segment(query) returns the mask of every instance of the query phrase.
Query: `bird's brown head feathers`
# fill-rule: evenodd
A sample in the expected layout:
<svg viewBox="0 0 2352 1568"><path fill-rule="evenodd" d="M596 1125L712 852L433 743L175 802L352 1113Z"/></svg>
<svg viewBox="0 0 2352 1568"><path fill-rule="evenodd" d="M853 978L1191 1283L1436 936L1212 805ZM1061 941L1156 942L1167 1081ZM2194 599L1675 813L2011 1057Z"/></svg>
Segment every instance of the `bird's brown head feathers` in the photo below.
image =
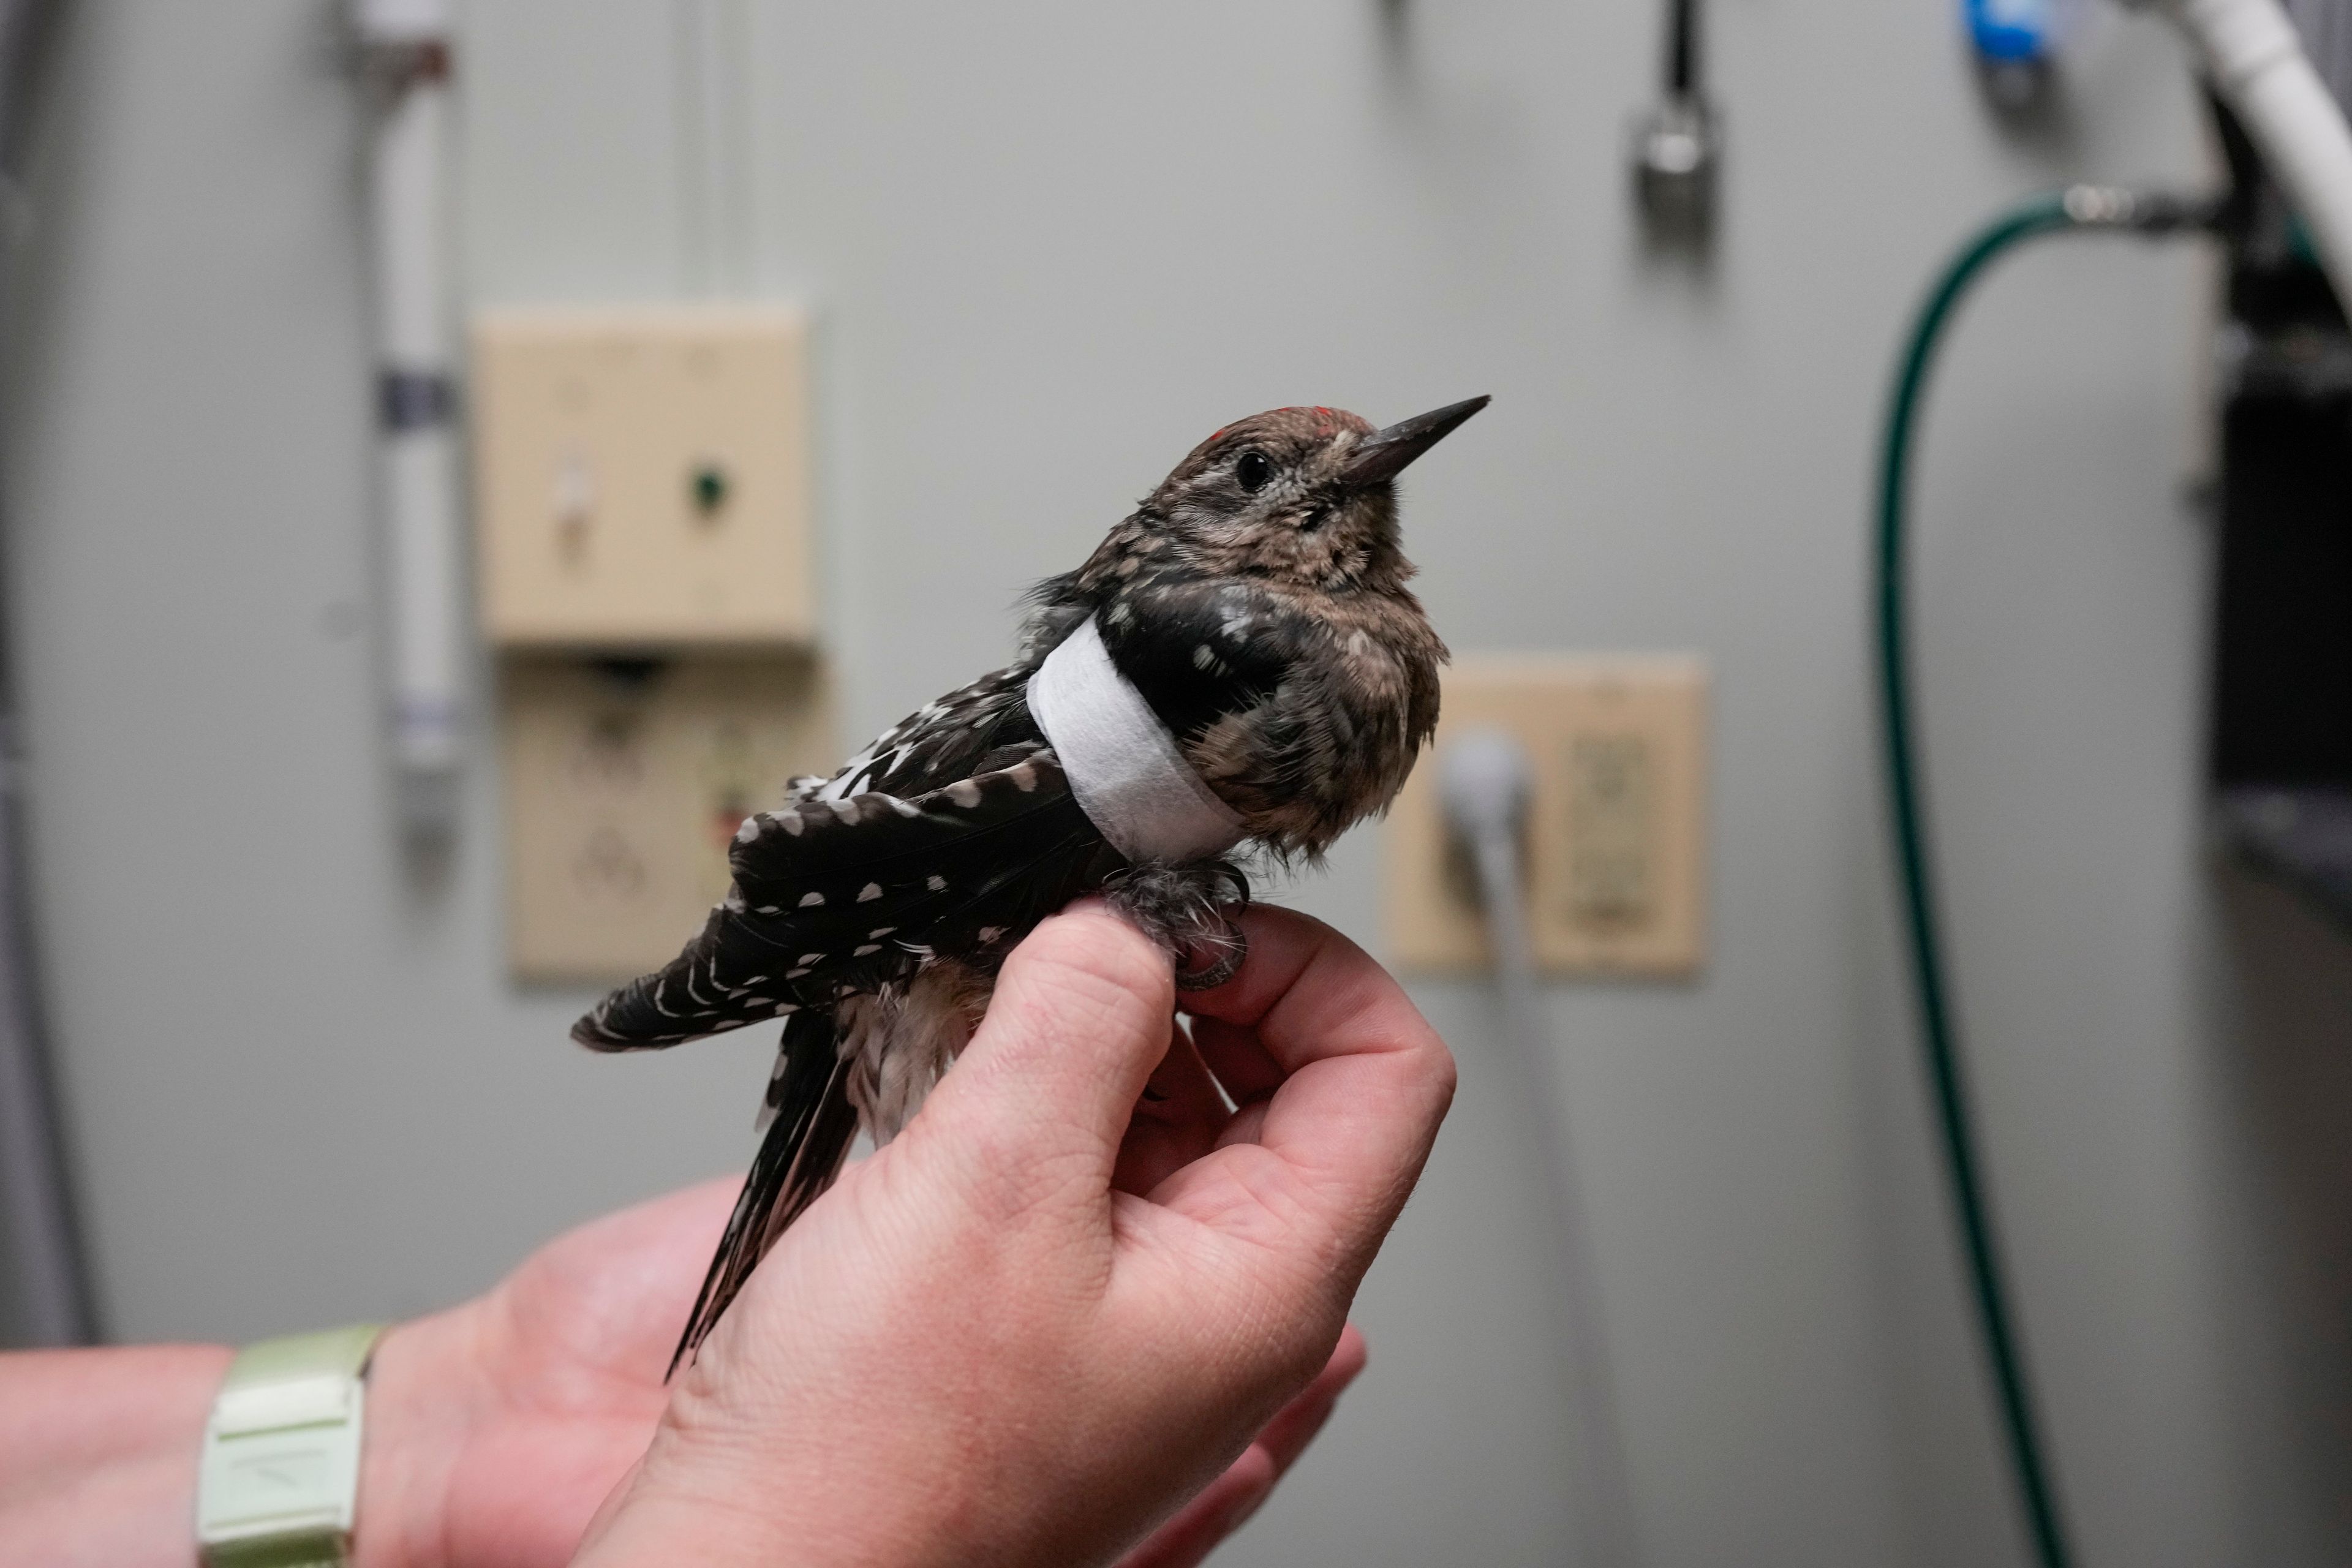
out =
<svg viewBox="0 0 2352 1568"><path fill-rule="evenodd" d="M1480 397L1381 431L1354 413L1320 406L1277 408L1227 425L1194 448L1141 505L1134 521L1189 565L1214 575L1253 577L1311 590L1389 589L1402 584L1413 572L1400 547L1393 475L1486 403Z"/></svg>

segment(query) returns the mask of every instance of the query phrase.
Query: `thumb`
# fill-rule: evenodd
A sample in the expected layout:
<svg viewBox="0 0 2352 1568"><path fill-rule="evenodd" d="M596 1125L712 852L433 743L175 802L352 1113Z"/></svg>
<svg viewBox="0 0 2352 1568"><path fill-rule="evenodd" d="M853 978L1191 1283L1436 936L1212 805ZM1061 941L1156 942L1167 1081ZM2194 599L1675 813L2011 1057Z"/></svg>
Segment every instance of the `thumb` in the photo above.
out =
<svg viewBox="0 0 2352 1568"><path fill-rule="evenodd" d="M981 1189L1019 1193L1034 1176L1064 1183L1081 1173L1108 1184L1135 1104L1170 1043L1174 1004L1171 963L1151 942L1097 900L1088 900L1041 923L1006 959L985 1017L957 1066L932 1095L916 1123L988 1165Z"/></svg>

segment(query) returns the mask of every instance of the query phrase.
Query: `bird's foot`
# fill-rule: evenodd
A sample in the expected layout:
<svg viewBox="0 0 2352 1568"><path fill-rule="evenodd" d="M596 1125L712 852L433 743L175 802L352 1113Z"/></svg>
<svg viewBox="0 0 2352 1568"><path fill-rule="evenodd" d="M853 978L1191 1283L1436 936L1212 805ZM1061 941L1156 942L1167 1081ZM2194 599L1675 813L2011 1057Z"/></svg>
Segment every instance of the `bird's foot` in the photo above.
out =
<svg viewBox="0 0 2352 1568"><path fill-rule="evenodd" d="M1103 889L1109 902L1171 956L1179 990L1200 992L1226 983L1237 973L1246 955L1246 942L1227 911L1248 901L1248 883L1239 868L1221 859L1178 866L1157 864L1131 868L1111 879Z"/></svg>
<svg viewBox="0 0 2352 1568"><path fill-rule="evenodd" d="M1222 933L1214 939L1188 946L1179 956L1175 977L1176 989L1184 992L1208 991L1227 983L1238 973L1247 955L1247 940L1239 927L1228 920ZM1200 963L1205 950L1208 962Z"/></svg>

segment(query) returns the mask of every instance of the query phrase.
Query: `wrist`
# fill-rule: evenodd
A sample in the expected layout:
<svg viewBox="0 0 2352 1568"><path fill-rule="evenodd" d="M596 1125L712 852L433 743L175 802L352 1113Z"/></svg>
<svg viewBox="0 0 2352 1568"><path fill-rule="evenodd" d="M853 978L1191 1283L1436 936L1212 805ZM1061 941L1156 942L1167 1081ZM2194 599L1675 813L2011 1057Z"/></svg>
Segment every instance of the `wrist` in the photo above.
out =
<svg viewBox="0 0 2352 1568"><path fill-rule="evenodd" d="M469 1305L390 1328L379 1341L370 1367L352 1540L352 1568L449 1568L449 1502L475 1393L481 1386Z"/></svg>

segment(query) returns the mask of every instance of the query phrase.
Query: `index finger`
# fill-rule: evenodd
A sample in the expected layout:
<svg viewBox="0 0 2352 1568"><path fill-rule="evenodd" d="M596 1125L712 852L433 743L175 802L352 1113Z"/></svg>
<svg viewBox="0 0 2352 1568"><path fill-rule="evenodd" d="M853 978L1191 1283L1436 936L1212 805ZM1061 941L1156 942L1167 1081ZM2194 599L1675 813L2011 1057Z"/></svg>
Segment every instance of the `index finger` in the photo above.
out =
<svg viewBox="0 0 2352 1568"><path fill-rule="evenodd" d="M1350 1249L1368 1259L1417 1178L1453 1095L1456 1075L1451 1054L1391 975L1354 943L1321 922L1292 910L1257 906L1241 915L1249 954L1235 979L1213 990L1181 995L1181 1006L1220 1026L1201 1031L1213 1070L1227 1071L1214 1053L1233 1051L1234 1034L1249 1036L1281 1079L1265 1102L1255 1142L1279 1158Z"/></svg>

